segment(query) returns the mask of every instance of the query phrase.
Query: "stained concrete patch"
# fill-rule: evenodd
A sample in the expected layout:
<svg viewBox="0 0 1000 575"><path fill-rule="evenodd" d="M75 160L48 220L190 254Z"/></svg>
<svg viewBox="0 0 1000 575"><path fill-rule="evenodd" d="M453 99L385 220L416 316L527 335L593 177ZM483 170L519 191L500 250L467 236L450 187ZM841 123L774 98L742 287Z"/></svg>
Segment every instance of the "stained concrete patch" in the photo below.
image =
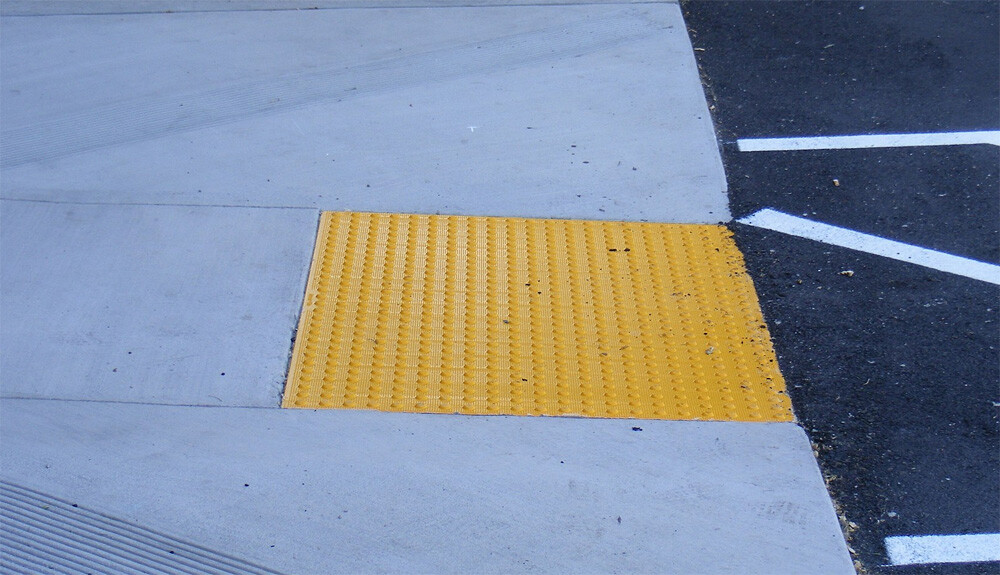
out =
<svg viewBox="0 0 1000 575"><path fill-rule="evenodd" d="M729 219L721 160L680 10L675 4L533 6L163 14L3 19L4 61L2 187L5 198L318 207L333 210L715 223Z"/></svg>
<svg viewBox="0 0 1000 575"><path fill-rule="evenodd" d="M491 572L824 573L854 573L836 518L805 435L796 425L509 417L479 417L338 411L275 410L128 405L7 399L0 404L2 471L7 480L281 571L298 573L423 572L448 573Z"/></svg>
<svg viewBox="0 0 1000 575"><path fill-rule="evenodd" d="M0 306L0 391L6 397L34 397L179 404L277 406L314 240L317 214L313 210L59 204L4 201L0 210L0 257L3 263Z"/></svg>

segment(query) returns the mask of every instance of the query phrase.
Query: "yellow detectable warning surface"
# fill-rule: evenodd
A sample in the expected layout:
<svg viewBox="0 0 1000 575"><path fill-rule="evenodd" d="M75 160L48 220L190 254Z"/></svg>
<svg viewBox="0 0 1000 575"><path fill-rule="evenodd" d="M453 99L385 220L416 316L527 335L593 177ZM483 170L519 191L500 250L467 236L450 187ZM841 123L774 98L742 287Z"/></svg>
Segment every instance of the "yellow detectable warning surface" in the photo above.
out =
<svg viewBox="0 0 1000 575"><path fill-rule="evenodd" d="M794 419L751 280L729 231L724 226L323 212L313 262L283 402L283 407L371 409L406 412L547 415L693 420L788 421Z"/></svg>

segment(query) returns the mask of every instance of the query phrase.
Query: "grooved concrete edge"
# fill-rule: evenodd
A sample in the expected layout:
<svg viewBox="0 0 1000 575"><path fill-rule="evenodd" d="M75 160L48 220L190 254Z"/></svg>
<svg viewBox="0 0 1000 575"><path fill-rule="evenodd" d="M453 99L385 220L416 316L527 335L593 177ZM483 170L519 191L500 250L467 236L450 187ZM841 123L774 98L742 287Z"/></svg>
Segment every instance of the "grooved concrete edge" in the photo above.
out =
<svg viewBox="0 0 1000 575"><path fill-rule="evenodd" d="M101 573L161 572L193 572L215 574L278 575L275 571L115 518L81 507L76 504L0 479L0 526L4 535L0 540L0 555L7 566L35 573L54 571Z"/></svg>

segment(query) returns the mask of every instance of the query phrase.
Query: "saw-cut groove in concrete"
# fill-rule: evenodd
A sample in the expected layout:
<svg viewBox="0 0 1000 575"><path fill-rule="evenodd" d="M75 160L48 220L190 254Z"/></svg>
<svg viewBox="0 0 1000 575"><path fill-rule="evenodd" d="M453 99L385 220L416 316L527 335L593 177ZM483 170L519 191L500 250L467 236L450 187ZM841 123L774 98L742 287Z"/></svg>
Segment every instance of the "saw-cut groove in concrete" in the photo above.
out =
<svg viewBox="0 0 1000 575"><path fill-rule="evenodd" d="M166 573L273 574L278 572L131 523L86 509L70 502L5 481L0 480L0 525L3 535L0 539L0 555L4 566L14 572L38 573L51 571L64 572L121 573Z"/></svg>

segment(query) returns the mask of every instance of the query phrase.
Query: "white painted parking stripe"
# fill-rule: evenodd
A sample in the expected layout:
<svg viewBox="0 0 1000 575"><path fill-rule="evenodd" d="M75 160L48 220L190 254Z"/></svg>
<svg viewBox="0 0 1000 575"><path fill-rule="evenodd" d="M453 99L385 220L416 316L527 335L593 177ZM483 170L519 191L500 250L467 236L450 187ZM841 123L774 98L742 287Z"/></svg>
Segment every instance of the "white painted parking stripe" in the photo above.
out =
<svg viewBox="0 0 1000 575"><path fill-rule="evenodd" d="M1000 266L932 250L793 216L770 209L764 209L736 221L741 223L859 251L870 253L995 284L1000 286Z"/></svg>
<svg viewBox="0 0 1000 575"><path fill-rule="evenodd" d="M764 151L782 151L902 147L988 144L1000 146L1000 131L967 131L961 132L927 133L860 135L806 137L760 138L746 138L737 140L739 150L743 152Z"/></svg>
<svg viewBox="0 0 1000 575"><path fill-rule="evenodd" d="M1000 561L1000 533L984 534L909 536L901 536L887 537L885 541L887 552L892 565L906 565L936 563L952 563Z"/></svg>

